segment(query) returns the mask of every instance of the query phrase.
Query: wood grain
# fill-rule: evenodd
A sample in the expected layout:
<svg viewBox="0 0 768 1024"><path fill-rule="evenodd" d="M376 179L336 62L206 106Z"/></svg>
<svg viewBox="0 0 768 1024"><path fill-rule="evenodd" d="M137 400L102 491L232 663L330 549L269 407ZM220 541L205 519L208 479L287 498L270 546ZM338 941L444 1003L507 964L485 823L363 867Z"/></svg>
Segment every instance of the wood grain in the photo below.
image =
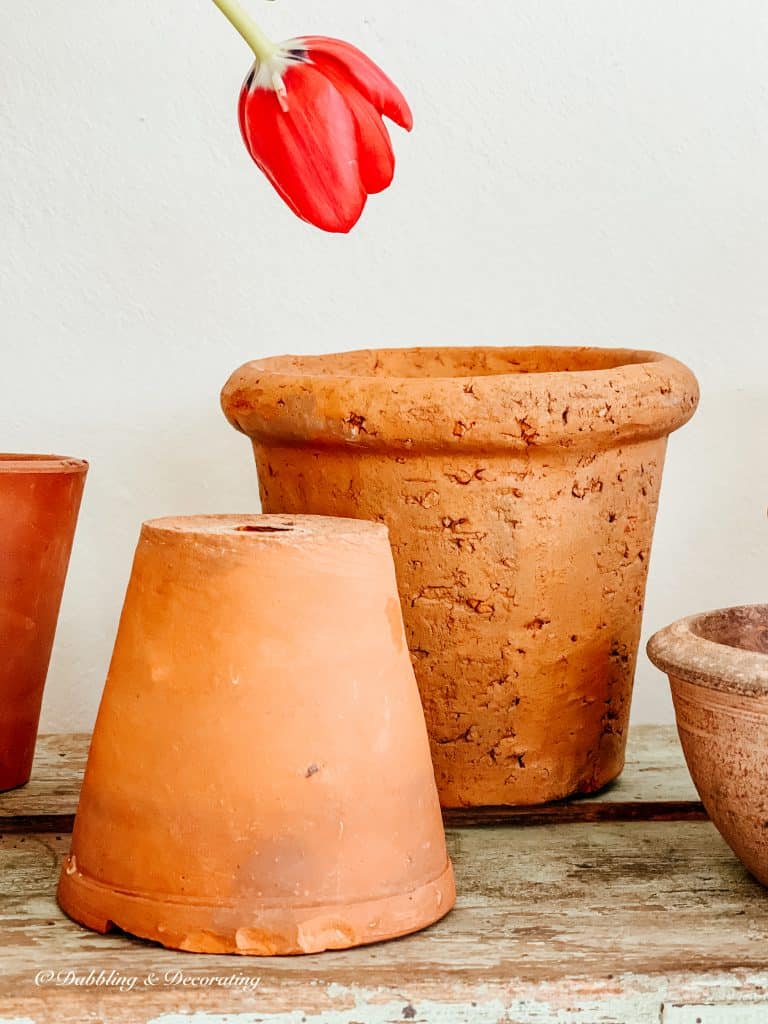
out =
<svg viewBox="0 0 768 1024"><path fill-rule="evenodd" d="M477 808L445 811L446 824L460 826L501 824L507 822L536 825L559 822L565 824L584 822L649 820L704 820L706 816L690 779L674 727L641 726L632 730L629 738L626 769L618 781L598 794L544 806L516 808ZM87 735L40 736L32 780L25 788L0 795L0 834L22 832L71 832L90 739Z"/></svg>
<svg viewBox="0 0 768 1024"><path fill-rule="evenodd" d="M0 1020L18 1018L42 1024L91 1021L238 1024L269 1020L297 1023L402 1021L541 1022L556 1018L571 1024L661 1021L664 1006L765 1004L768 987L768 895L740 866L709 823L645 823L450 830L448 839L461 895L455 912L426 932L393 943L319 956L257 960L173 953L115 932L103 937L83 930L60 914L54 900L55 880L69 837L42 834L0 838ZM95 973L90 985L35 983L36 971ZM199 987L201 979L261 979L254 991ZM131 992L97 981L98 972L137 979ZM173 983L173 971L198 981L185 987Z"/></svg>
<svg viewBox="0 0 768 1024"><path fill-rule="evenodd" d="M81 1024L104 1021L119 1024L390 1024L401 1021L467 1024L677 1024L753 1024L768 1019L768 894L743 870L703 815L672 729L639 728L631 735L627 768L621 780L601 794L545 808L523 809L516 819L503 808L500 827L493 824L494 808L472 813L485 828L450 828L447 834L460 894L455 912L429 930L396 942L321 956L259 960L174 953L117 932L103 937L82 929L59 913L54 894L86 758L88 737L42 737L32 784L0 800L0 915L0 1024Z"/></svg>
<svg viewBox="0 0 768 1024"><path fill-rule="evenodd" d="M58 818L63 820L74 815L84 772L90 738L89 734L45 734L38 738L31 780L25 787L0 794L0 830L5 825L13 829L13 819L34 818Z"/></svg>

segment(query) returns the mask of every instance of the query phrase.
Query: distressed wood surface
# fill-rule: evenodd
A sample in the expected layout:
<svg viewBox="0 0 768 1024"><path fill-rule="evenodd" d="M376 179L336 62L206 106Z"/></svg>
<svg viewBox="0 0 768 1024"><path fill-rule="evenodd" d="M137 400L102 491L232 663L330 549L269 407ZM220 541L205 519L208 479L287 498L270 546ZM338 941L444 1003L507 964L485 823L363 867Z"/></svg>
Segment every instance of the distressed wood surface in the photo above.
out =
<svg viewBox="0 0 768 1024"><path fill-rule="evenodd" d="M618 781L598 794L546 806L527 808L490 808L447 811L445 817L448 825L496 824L508 821L535 824L622 820L703 820L705 816L688 773L674 727L640 726L632 730L629 738L626 769ZM87 754L89 735L45 735L40 737L32 779L27 787L0 795L0 833L13 833L23 830L38 832L65 832L71 830Z"/></svg>
<svg viewBox="0 0 768 1024"><path fill-rule="evenodd" d="M22 831L71 831L86 763L90 734L45 734L38 738L31 780L25 787L0 794L0 833Z"/></svg>
<svg viewBox="0 0 768 1024"><path fill-rule="evenodd" d="M551 809L549 824L523 828L532 818L484 828L449 828L448 839L460 894L456 910L429 930L395 942L318 956L261 960L175 953L116 932L103 937L82 929L63 916L55 904L55 884L70 836L54 831L55 821L71 822L85 758L87 737L45 737L41 742L34 780L27 788L0 797L0 1024L82 1024L106 1021L118 1024L380 1024L403 1021L468 1024L760 1024L768 1020L768 893L749 877L708 822L688 818L701 813L672 730L640 728L632 734L627 770L621 782L596 797ZM623 807L635 820L591 819L593 806ZM570 825L561 810L576 805L581 819Z"/></svg>
<svg viewBox="0 0 768 1024"><path fill-rule="evenodd" d="M356 950L306 957L257 960L176 953L115 933L102 937L79 928L58 912L53 895L56 877L69 837L44 834L0 838L0 1020L24 1020L39 1024L95 1021L218 1024L248 1024L261 1020L374 1024L392 1021L528 1022L558 1020L572 1024L693 1023L688 1007L759 1007L768 1020L768 895L738 864L710 824L647 822L450 830L449 843L461 895L453 914L427 931L398 941ZM92 971L91 984L74 984ZM246 992L244 978L256 987Z"/></svg>

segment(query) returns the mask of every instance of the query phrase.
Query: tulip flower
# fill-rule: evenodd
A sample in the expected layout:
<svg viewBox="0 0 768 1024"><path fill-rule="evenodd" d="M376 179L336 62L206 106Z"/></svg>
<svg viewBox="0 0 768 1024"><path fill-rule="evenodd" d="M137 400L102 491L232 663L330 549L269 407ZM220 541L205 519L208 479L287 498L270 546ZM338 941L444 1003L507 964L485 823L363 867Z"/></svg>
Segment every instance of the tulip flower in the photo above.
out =
<svg viewBox="0 0 768 1024"><path fill-rule="evenodd" d="M239 101L239 119L242 136L249 153L293 212L304 220L328 232L348 232L359 220L369 195L385 190L394 178L395 156L384 116L410 132L413 123L411 111L401 92L375 63L352 44L330 38L310 36L276 44L269 40L236 0L213 0L254 51L255 61L244 82Z"/></svg>

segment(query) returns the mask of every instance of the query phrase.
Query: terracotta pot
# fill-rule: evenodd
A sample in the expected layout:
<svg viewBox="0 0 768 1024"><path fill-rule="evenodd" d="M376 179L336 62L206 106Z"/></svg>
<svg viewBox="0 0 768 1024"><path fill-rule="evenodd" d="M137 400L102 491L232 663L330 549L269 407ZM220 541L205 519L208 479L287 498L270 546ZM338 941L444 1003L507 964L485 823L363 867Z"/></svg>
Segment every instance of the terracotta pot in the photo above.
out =
<svg viewBox="0 0 768 1024"><path fill-rule="evenodd" d="M84 461L55 456L0 454L0 653L0 791L22 786L30 779L43 693L88 464Z"/></svg>
<svg viewBox="0 0 768 1024"><path fill-rule="evenodd" d="M58 899L72 918L102 933L113 925L169 947L193 951L262 955L304 953L355 946L408 933L434 922L450 910L455 896L421 706L405 640L386 529L361 522L300 517L221 516L168 519L144 524L88 761L70 855L61 874Z"/></svg>
<svg viewBox="0 0 768 1024"><path fill-rule="evenodd" d="M710 818L739 859L759 881L768 886L768 605L721 610L681 620L652 637L647 649L652 662L669 675L680 738L690 773Z"/></svg>
<svg viewBox="0 0 768 1024"><path fill-rule="evenodd" d="M264 511L349 516L383 521L390 527L407 636L426 713L439 791L444 806L538 803L599 789L621 772L652 535L668 434L689 419L697 406L698 384L685 366L659 354L626 350L449 348L366 351L315 357L277 357L247 364L233 375L223 392L223 407L231 423L253 439Z"/></svg>

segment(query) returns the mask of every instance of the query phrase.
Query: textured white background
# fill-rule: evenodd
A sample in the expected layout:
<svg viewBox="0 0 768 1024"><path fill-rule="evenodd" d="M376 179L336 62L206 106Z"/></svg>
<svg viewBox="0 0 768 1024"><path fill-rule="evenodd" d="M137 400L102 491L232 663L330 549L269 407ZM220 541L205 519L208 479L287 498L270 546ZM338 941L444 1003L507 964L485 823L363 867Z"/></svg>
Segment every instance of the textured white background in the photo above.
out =
<svg viewBox="0 0 768 1024"><path fill-rule="evenodd" d="M250 58L244 45L208 0L105 2L101 0L0 0L0 317L2 345L0 449L60 451L92 462L46 698L44 728L88 728L95 715L140 520L162 513L255 510L258 500L249 447L218 412L218 391L231 370L247 359L269 353L415 343L590 343L660 348L688 362L699 374L704 396L698 418L672 440L649 586L646 633L685 613L729 603L768 600L768 7L763 0L550 0L546 3L454 0L284 0L249 3L277 38L312 32L348 37L378 58L411 98L418 125L412 138L397 131L397 187L375 200L351 238L325 237L293 219L245 156L235 123L235 99ZM666 683L641 655L635 706L636 720L670 720Z"/></svg>

